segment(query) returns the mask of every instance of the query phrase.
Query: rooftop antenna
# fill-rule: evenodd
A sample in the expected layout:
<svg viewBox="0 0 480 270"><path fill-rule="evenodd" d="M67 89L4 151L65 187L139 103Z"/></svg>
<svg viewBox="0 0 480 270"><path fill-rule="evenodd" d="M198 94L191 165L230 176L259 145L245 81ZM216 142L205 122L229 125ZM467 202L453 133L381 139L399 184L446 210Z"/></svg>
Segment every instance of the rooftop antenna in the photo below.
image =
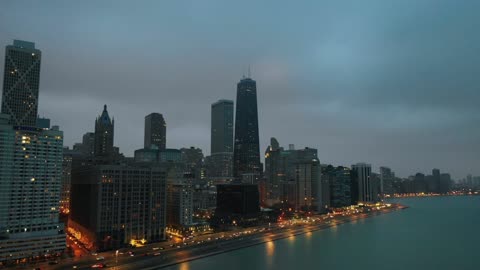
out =
<svg viewBox="0 0 480 270"><path fill-rule="evenodd" d="M242 74L242 79L245 79L245 70L243 66L242 70L243 76Z"/></svg>
<svg viewBox="0 0 480 270"><path fill-rule="evenodd" d="M249 66L248 64L248 78L252 78L251 77L250 64Z"/></svg>

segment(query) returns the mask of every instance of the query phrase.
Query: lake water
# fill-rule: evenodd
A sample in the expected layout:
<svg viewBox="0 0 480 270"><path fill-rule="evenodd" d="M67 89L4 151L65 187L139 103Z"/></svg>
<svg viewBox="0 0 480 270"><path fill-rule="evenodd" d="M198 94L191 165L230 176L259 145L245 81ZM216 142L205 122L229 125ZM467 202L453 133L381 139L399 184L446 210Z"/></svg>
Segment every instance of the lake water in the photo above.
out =
<svg viewBox="0 0 480 270"><path fill-rule="evenodd" d="M433 197L401 199L395 201L411 207L408 209L399 211L349 223L328 229L285 239L181 264L166 269L169 270L209 270L213 269L240 270L268 269L266 270L333 269L369 269L403 270L407 269L438 270L480 270L480 196L470 197Z"/></svg>

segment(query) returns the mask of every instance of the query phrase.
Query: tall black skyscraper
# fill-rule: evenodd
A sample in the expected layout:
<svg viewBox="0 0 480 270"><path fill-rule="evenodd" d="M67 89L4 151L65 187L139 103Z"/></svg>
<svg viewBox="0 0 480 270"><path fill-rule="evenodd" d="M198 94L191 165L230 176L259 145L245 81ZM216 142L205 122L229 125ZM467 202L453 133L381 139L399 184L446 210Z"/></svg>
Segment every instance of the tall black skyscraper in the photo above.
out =
<svg viewBox="0 0 480 270"><path fill-rule="evenodd" d="M108 113L106 105L104 105L104 109L101 115L96 119L95 124L95 129L94 152L95 157L112 157L114 153L114 120L111 120Z"/></svg>
<svg viewBox="0 0 480 270"><path fill-rule="evenodd" d="M35 49L35 43L15 39L13 45L6 46L3 91L1 110L2 113L10 115L10 124L17 126L24 126L35 127L37 118L39 86L40 70L41 54L40 50Z"/></svg>
<svg viewBox="0 0 480 270"><path fill-rule="evenodd" d="M161 151L166 149L166 124L162 114L156 113L151 113L145 117L145 121L144 144L144 148L148 149L154 146L158 147Z"/></svg>
<svg viewBox="0 0 480 270"><path fill-rule="evenodd" d="M237 100L235 122L234 160L234 177L237 179L241 179L244 174L257 174L261 173L261 167L259 149L259 142L258 119L257 105L256 82L250 78L243 78L237 85Z"/></svg>

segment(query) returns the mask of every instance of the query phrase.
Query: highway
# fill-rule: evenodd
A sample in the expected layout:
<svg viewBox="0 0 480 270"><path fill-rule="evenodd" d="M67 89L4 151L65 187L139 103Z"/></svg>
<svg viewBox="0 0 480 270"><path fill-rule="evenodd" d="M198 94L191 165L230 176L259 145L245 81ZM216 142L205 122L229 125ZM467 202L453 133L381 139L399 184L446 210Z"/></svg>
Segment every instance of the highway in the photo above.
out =
<svg viewBox="0 0 480 270"><path fill-rule="evenodd" d="M251 246L310 232L324 229L342 224L348 222L390 212L396 210L403 209L403 206L393 206L389 208L385 208L365 213L360 213L344 216L340 215L331 217L321 216L316 216L312 217L305 222L294 224L288 221L286 222L250 228L239 228L232 231L215 233L206 235L197 236L193 239L189 239L183 243L174 243L170 241L150 244L143 247L134 248L127 251L123 249L117 253L116 251L104 252L94 256L90 255L61 260L59 264L53 265L46 263L14 267L8 269L30 269L39 268L43 270L70 269L91 269L93 264L100 263L105 264L107 269L116 269L120 270L135 269L145 269L149 270L158 269L183 262ZM129 254L128 251L133 251L133 254ZM101 257L105 259L97 261Z"/></svg>

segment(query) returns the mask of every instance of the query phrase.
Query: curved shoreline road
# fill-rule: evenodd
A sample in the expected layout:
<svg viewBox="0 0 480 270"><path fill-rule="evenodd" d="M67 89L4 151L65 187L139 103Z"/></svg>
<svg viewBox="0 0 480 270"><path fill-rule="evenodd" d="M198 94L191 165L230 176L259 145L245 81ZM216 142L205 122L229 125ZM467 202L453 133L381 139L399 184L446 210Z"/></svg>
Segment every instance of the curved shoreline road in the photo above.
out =
<svg viewBox="0 0 480 270"><path fill-rule="evenodd" d="M151 270L163 268L177 264L235 250L297 235L324 229L360 219L406 208L400 205L393 205L390 207L365 213L360 213L347 216L338 216L324 220L324 217L316 216L311 219L316 221L303 224L289 225L273 224L268 228L261 227L249 228L244 228L231 231L198 236L193 240L189 240L188 245L177 243L174 247L170 247L173 242L167 242L153 243L140 248L131 249L135 252L135 256L132 257L127 254L120 254L116 256L115 251L105 252L98 255L106 259L97 262L94 256L85 257L61 260L58 265L48 265L47 263L17 267L12 269L31 269L39 266L42 270L73 269L75 265L77 269L90 269L93 264L100 262L106 264L108 269L126 270L141 269Z"/></svg>

